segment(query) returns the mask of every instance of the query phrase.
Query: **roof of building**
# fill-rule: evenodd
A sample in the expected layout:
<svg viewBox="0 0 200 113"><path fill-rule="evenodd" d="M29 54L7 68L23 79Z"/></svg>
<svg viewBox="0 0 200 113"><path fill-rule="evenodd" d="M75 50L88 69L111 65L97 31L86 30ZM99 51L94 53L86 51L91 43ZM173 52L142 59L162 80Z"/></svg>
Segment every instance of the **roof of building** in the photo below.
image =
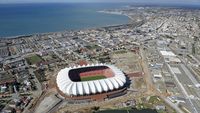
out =
<svg viewBox="0 0 200 113"><path fill-rule="evenodd" d="M160 51L160 53L164 56L175 56L173 57L177 56L171 51Z"/></svg>
<svg viewBox="0 0 200 113"><path fill-rule="evenodd" d="M94 64L90 65L86 65L71 68L67 68L63 69L58 73L56 82L59 89L61 91L67 95L73 96L84 95L94 94L98 93L105 92L120 88L121 87L126 83L126 78L124 74L121 70L116 67L112 65L98 64ZM70 70L75 69L86 67L91 67L94 66L106 66L110 68L113 71L114 75L113 77L106 78L97 80L87 81L81 81L75 82L70 79L68 74Z"/></svg>

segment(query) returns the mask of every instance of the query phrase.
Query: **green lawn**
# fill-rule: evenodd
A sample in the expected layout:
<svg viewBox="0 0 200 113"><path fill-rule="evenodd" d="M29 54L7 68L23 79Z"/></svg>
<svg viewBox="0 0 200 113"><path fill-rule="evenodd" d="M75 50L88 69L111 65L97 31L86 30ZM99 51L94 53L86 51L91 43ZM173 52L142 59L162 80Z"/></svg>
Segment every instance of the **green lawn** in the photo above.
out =
<svg viewBox="0 0 200 113"><path fill-rule="evenodd" d="M30 65L38 63L44 60L39 56L37 55L33 55L31 56L26 58L27 61Z"/></svg>
<svg viewBox="0 0 200 113"><path fill-rule="evenodd" d="M92 45L88 45L85 47L91 50L101 48L97 45L93 44Z"/></svg>
<svg viewBox="0 0 200 113"><path fill-rule="evenodd" d="M149 100L149 103L155 104L156 103L160 102L160 101L159 97L155 96L151 96Z"/></svg>
<svg viewBox="0 0 200 113"><path fill-rule="evenodd" d="M98 76L93 76L85 77L81 77L81 81L86 81L97 80L107 78L105 76L101 75L96 75Z"/></svg>

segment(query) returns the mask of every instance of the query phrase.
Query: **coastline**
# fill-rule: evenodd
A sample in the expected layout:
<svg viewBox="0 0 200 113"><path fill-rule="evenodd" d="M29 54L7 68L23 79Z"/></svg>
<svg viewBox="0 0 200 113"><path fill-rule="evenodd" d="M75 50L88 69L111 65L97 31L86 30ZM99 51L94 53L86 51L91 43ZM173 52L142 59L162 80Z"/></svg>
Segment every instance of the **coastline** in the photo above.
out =
<svg viewBox="0 0 200 113"><path fill-rule="evenodd" d="M132 17L126 14L124 14L121 12L106 11L105 10L103 11L98 11L96 12L109 14L118 15L123 15L128 17L129 19L134 20Z"/></svg>
<svg viewBox="0 0 200 113"><path fill-rule="evenodd" d="M107 25L100 27L91 27L87 28L89 27L86 28L70 30L70 29L68 30L66 29L62 31L48 32L38 33L26 34L22 35L24 34L20 35L12 36L0 37L0 40L13 39L17 39L21 38L34 36L37 35L47 35L56 33L60 33L73 31L88 30L97 29L109 27L113 27L117 26L128 25L128 23L123 23L125 24L115 24ZM114 15L119 15L128 17L128 19L134 19L132 18L128 15L120 13L109 12L103 11L97 11L97 13L102 13Z"/></svg>

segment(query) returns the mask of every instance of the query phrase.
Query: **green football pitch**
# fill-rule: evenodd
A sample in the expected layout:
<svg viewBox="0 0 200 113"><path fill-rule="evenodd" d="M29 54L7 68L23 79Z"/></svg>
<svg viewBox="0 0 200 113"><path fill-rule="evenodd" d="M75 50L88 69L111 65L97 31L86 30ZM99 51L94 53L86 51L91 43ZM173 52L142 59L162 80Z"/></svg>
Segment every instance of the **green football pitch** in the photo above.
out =
<svg viewBox="0 0 200 113"><path fill-rule="evenodd" d="M83 77L81 77L81 81L86 81L97 80L107 78L105 76L101 75L97 75L95 76Z"/></svg>

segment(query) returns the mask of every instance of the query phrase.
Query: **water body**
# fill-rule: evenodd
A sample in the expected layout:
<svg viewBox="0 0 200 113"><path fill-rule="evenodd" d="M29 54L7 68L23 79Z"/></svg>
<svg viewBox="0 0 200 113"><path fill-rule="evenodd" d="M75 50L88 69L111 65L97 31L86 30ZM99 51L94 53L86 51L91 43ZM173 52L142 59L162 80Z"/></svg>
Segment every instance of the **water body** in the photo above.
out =
<svg viewBox="0 0 200 113"><path fill-rule="evenodd" d="M20 35L25 35L37 33L54 32L58 31L71 30L87 28L100 27L111 25L121 24L128 23L128 17L121 15L106 14L97 12L97 11L105 9L121 8L126 5L122 4L114 4L108 3L104 4L104 3L99 4L95 3L78 3L74 4L72 3L68 3L60 4L62 3L59 3L55 4L0 4L0 37L6 37Z"/></svg>
<svg viewBox="0 0 200 113"><path fill-rule="evenodd" d="M100 27L111 25L122 24L128 23L129 18L123 15L115 15L96 12L101 10L108 9L122 8L129 5L136 6L169 7L183 8L192 9L200 9L200 5L189 5L167 4L163 4L165 5L160 4L156 5L157 4L148 4L126 3L72 3L56 3L52 4L48 3L37 3L33 4L0 4L0 38L21 35L26 35L38 33L54 32L68 30L74 30L87 28Z"/></svg>

